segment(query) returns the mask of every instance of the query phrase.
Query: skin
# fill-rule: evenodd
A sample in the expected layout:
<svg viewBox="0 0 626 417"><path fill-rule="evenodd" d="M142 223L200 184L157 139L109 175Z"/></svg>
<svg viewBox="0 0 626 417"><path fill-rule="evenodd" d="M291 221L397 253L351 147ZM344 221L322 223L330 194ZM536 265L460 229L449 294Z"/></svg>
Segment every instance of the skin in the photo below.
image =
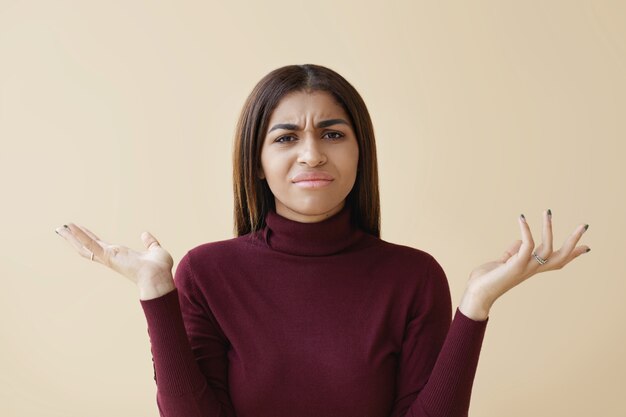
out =
<svg viewBox="0 0 626 417"><path fill-rule="evenodd" d="M266 179L275 197L277 213L287 218L301 222L319 222L340 211L356 179L358 158L358 145L352 127L348 124L339 123L323 127L316 127L322 121L332 119L350 120L344 112L328 93L318 92L309 93L297 92L284 97L270 117L269 128L262 147L259 177ZM586 245L576 246L589 225L579 224L569 236L559 250L553 251L552 217L546 209L543 213L542 242L536 247L529 227L522 214L518 219L521 237L510 244L499 258L476 267L470 274L465 291L459 304L459 310L470 319L481 321L486 319L494 302L511 289L527 279L540 273L560 269L589 249ZM67 226L57 228L56 232L70 243L80 255L88 259L93 252L93 260L110 268L137 284L142 300L152 299L172 291L175 287L172 275L173 259L150 232L143 232L140 236L146 250L139 251L105 242L86 228L69 222ZM304 189L297 187L290 181L297 172L323 170L334 177L334 181L324 188ZM292 124L298 126L271 130L277 124ZM542 265L532 256L533 252L549 262Z"/></svg>
<svg viewBox="0 0 626 417"><path fill-rule="evenodd" d="M300 91L285 95L270 116L267 133L261 151L261 166L258 177L266 180L275 198L276 212L282 216L298 222L317 222L334 215L343 208L347 196L353 187L356 179L359 156L358 143L347 114L329 93L317 91L312 93ZM295 175L305 172L321 172L329 173L334 179L327 186L320 188L302 188L291 182Z"/></svg>

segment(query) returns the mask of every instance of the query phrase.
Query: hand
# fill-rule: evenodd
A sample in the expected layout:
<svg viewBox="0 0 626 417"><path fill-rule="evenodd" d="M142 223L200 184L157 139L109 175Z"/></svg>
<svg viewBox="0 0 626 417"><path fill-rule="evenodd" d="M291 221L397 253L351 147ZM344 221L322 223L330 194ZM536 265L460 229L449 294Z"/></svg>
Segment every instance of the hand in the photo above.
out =
<svg viewBox="0 0 626 417"><path fill-rule="evenodd" d="M141 293L150 292L150 299L170 291L175 288L172 276L173 259L169 253L161 247L157 239L148 232L142 232L141 238L146 248L142 253L123 246L110 244L101 240L93 233L84 227L70 223L54 230L61 236L67 240L78 251L79 255L91 260L93 255L93 260L106 266L121 274L139 286Z"/></svg>
<svg viewBox="0 0 626 417"><path fill-rule="evenodd" d="M479 319L486 319L491 306L501 295L530 277L538 273L560 269L580 255L591 250L586 246L575 246L587 229L589 225L579 225L564 243L560 249L553 252L552 220L549 211L543 211L543 228L542 243L536 249L530 229L523 215L518 219L520 225L522 240L516 240L507 249L499 259L480 265L471 272L467 285L466 291L458 308L470 318ZM533 255L533 250L540 257L547 260L546 264L541 265Z"/></svg>

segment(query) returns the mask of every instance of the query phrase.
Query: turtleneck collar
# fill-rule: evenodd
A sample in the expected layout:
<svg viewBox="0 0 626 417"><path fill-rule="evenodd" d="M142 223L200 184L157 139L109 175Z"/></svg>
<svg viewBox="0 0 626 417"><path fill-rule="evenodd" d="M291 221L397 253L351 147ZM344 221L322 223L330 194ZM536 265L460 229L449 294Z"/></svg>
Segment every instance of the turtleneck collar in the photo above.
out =
<svg viewBox="0 0 626 417"><path fill-rule="evenodd" d="M334 254L348 248L366 233L353 222L351 206L347 201L343 208L336 214L322 221L313 223L305 223L292 220L280 215L273 209L266 214L265 220L266 224L262 234L267 245L277 251L299 256L321 256Z"/></svg>

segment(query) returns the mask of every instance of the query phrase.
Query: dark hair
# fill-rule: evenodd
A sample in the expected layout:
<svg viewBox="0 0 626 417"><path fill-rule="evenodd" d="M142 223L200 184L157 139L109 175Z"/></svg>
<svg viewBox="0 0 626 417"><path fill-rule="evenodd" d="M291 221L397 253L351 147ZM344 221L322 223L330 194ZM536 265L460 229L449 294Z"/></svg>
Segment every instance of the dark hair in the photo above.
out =
<svg viewBox="0 0 626 417"><path fill-rule="evenodd" d="M359 227L370 234L380 238L380 209L377 162L374 132L370 116L364 101L354 87L339 74L328 68L318 65L307 64L285 66L272 71L260 80L247 98L240 114L235 133L233 155L234 217L234 231L238 237L261 229L265 226L265 216L268 211L275 208L274 197L265 179L259 179L258 174L260 167L260 154L271 114L283 97L289 93L296 91L324 91L330 93L348 114L357 139L359 151L358 171L354 186L348 195L346 203L351 205L352 215Z"/></svg>

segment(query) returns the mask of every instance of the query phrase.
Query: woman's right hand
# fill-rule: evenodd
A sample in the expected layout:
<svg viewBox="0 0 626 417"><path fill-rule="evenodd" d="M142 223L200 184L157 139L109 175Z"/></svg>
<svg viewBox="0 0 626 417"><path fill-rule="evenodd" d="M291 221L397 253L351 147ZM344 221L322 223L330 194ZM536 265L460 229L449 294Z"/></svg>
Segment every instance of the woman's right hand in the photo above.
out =
<svg viewBox="0 0 626 417"><path fill-rule="evenodd" d="M72 245L82 257L101 263L126 277L139 286L140 294L140 299L145 300L155 298L172 291L175 287L172 275L173 260L170 254L162 248L156 238L148 232L142 232L141 237L146 250L140 252L123 246L110 244L101 240L93 233L86 228L72 223L67 224L54 230Z"/></svg>

